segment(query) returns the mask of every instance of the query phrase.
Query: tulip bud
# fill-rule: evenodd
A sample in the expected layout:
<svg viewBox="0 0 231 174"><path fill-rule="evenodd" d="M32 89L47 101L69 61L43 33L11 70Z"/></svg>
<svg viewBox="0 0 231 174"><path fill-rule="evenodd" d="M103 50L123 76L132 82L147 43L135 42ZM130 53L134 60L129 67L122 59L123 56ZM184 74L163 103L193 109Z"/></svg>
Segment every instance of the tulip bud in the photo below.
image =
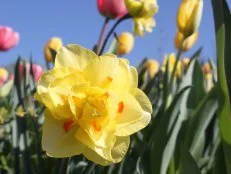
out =
<svg viewBox="0 0 231 174"><path fill-rule="evenodd" d="M165 55L165 57L162 67L162 71L164 72L166 71L167 61L168 63L168 70L171 74L174 68L175 63L176 65L176 57L175 53L171 53L170 55ZM181 62L179 61L178 60L176 72L175 76L179 76L182 74L181 70L182 72L181 67Z"/></svg>
<svg viewBox="0 0 231 174"><path fill-rule="evenodd" d="M34 76L35 81L38 81L42 75L44 71L42 67L41 66L37 64L33 64L32 67L32 69Z"/></svg>
<svg viewBox="0 0 231 174"><path fill-rule="evenodd" d="M207 80L212 78L212 69L209 63L205 63L202 68L203 72L205 76L205 77Z"/></svg>
<svg viewBox="0 0 231 174"><path fill-rule="evenodd" d="M1 86L5 83L8 78L8 71L4 68L0 68L0 86Z"/></svg>
<svg viewBox="0 0 231 174"><path fill-rule="evenodd" d="M201 19L202 15L203 5L203 0L182 0L182 2L179 8L177 16L177 26L179 31L186 37L190 36L192 34L197 31L200 24Z"/></svg>
<svg viewBox="0 0 231 174"><path fill-rule="evenodd" d="M121 55L130 53L134 45L134 39L133 35L128 32L123 32L122 34L118 36L116 46L116 53L117 55Z"/></svg>
<svg viewBox="0 0 231 174"><path fill-rule="evenodd" d="M0 51L6 51L14 47L18 44L19 40L19 33L14 31L13 30L12 28L4 26L0 26Z"/></svg>
<svg viewBox="0 0 231 174"><path fill-rule="evenodd" d="M32 67L32 69L35 81L37 82L43 73L44 72L43 68L39 65L37 64L33 64ZM26 75L29 76L30 70L30 64L28 63L26 63L26 69L24 68L24 64L22 63L20 63L19 68L20 77L21 79L24 75L24 70L26 70Z"/></svg>
<svg viewBox="0 0 231 174"><path fill-rule="evenodd" d="M46 44L44 50L44 55L46 59L47 62L52 62L54 58L52 53L51 50L52 48L52 50L57 52L57 50L61 47L62 47L63 44L61 39L57 37L54 37L50 39Z"/></svg>
<svg viewBox="0 0 231 174"><path fill-rule="evenodd" d="M198 36L198 32L193 33L193 34L186 38L184 38L184 36L181 32L177 32L176 36L175 37L175 47L178 49L180 49L182 45L182 50L185 51L187 51L193 47L197 40ZM182 43L183 41L183 45Z"/></svg>
<svg viewBox="0 0 231 174"><path fill-rule="evenodd" d="M127 9L125 5L124 0L97 0L97 3L98 9L101 15L105 16L105 17L113 19L115 18L119 18L123 16L127 13Z"/></svg>
<svg viewBox="0 0 231 174"><path fill-rule="evenodd" d="M209 63L205 63L202 68L205 78L205 83L206 91L208 91L213 87L212 74L212 69L210 64Z"/></svg>
<svg viewBox="0 0 231 174"><path fill-rule="evenodd" d="M190 61L190 59L186 57L184 58L183 58L181 62L184 70L187 68Z"/></svg>
<svg viewBox="0 0 231 174"><path fill-rule="evenodd" d="M157 61L153 59L150 59L146 61L145 66L149 74L150 78L153 78L155 76L159 69L159 65L158 61Z"/></svg>

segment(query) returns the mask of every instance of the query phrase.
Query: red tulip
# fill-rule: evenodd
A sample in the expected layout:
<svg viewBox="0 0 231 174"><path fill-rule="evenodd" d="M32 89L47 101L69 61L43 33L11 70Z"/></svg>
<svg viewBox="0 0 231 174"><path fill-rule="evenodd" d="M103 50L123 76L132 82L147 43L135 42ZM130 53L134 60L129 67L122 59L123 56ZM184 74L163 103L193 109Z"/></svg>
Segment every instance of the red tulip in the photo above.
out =
<svg viewBox="0 0 231 174"><path fill-rule="evenodd" d="M13 30L12 28L5 26L0 26L0 51L6 51L14 47L18 44L19 40L19 33L14 31Z"/></svg>
<svg viewBox="0 0 231 174"><path fill-rule="evenodd" d="M126 6L124 2L124 0L97 0L97 4L99 12L104 16L108 18L119 18L123 16L127 13L128 13Z"/></svg>

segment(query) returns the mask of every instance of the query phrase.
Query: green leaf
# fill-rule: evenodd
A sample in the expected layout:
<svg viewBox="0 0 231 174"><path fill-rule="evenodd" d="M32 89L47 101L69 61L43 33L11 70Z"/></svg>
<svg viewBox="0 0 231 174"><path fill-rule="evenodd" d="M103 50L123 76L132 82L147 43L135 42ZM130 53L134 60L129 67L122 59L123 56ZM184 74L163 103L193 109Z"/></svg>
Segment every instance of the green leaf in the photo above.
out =
<svg viewBox="0 0 231 174"><path fill-rule="evenodd" d="M181 161L180 170L180 174L201 174L200 170L197 165L195 161L189 152L185 147L186 146L181 146Z"/></svg>
<svg viewBox="0 0 231 174"><path fill-rule="evenodd" d="M171 104L167 110L161 117L162 117L158 125L156 130L154 139L152 143L151 150L150 158L151 157L150 161L151 171L152 174L165 174L167 170L170 161L173 155L174 150L177 136L181 127L182 122L182 118L179 117L180 113L180 109L179 109L182 102L182 99L185 93L189 88L190 87L185 87L176 95Z"/></svg>
<svg viewBox="0 0 231 174"><path fill-rule="evenodd" d="M224 152L229 151L229 147L231 144L231 110L230 106L231 84L231 74L229 66L231 65L231 48L230 50L231 44L231 16L227 2L224 0L214 0L212 1L214 17L216 33L217 55L218 78L218 96L219 106L218 113L220 121L219 125L223 142ZM230 165L231 153L224 153L226 165L227 173L231 174L231 167Z"/></svg>
<svg viewBox="0 0 231 174"><path fill-rule="evenodd" d="M202 100L198 105L189 121L189 124L187 129L186 138L186 145L189 149L190 147L190 151L194 157L195 158L198 153L198 149L200 152L200 142L203 142L204 136L203 136L205 131L214 115L217 110L218 106L216 89L215 86ZM201 158L200 157L200 155L199 155L197 159Z"/></svg>

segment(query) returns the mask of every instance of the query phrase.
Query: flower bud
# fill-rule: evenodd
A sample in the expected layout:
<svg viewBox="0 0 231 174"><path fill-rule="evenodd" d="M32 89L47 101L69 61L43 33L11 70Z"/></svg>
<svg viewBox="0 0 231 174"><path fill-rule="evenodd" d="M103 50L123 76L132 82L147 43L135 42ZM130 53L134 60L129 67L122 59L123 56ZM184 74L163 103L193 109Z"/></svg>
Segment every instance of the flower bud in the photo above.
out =
<svg viewBox="0 0 231 174"><path fill-rule="evenodd" d="M159 69L159 65L158 61L157 61L153 59L150 59L146 61L145 66L149 74L149 77L152 78L155 76Z"/></svg>
<svg viewBox="0 0 231 174"><path fill-rule="evenodd" d="M8 78L8 71L4 68L0 68L0 86L1 86L5 83Z"/></svg>
<svg viewBox="0 0 231 174"><path fill-rule="evenodd" d="M124 0L97 0L97 6L100 13L102 15L108 18L114 19L115 18L119 18L123 16L127 13L127 9L125 5Z"/></svg>
<svg viewBox="0 0 231 174"><path fill-rule="evenodd" d="M118 39L116 45L116 53L117 55L121 55L130 53L133 48L134 44L134 39L133 35L128 32L124 32L120 35L119 35L117 39Z"/></svg>
<svg viewBox="0 0 231 174"><path fill-rule="evenodd" d="M43 73L44 72L43 68L39 65L37 64L33 64L32 67L32 69L35 81L37 82ZM30 70L30 64L28 63L26 63L26 69L24 68L24 64L22 63L20 63L19 68L20 77L21 79L24 75L24 70L26 70L26 75L29 76Z"/></svg>
<svg viewBox="0 0 231 174"><path fill-rule="evenodd" d="M175 47L178 49L180 49L182 45L182 50L185 51L187 51L193 47L197 40L198 36L198 32L193 33L193 34L186 38L184 38L184 36L181 32L177 32L176 36L175 37ZM183 41L183 45L182 43Z"/></svg>
<svg viewBox="0 0 231 174"><path fill-rule="evenodd" d="M18 44L19 40L19 33L14 31L13 30L12 28L4 26L0 26L0 51L6 51L14 47Z"/></svg>
<svg viewBox="0 0 231 174"><path fill-rule="evenodd" d="M57 51L63 44L61 38L55 37L54 37L50 39L46 44L44 48L44 55L46 59L47 62L52 62L54 58L52 53L51 50L52 48L52 50L57 52Z"/></svg>
<svg viewBox="0 0 231 174"><path fill-rule="evenodd" d="M200 24L201 19L202 15L203 5L203 0L182 0L181 4L178 10L177 19L177 26L179 31L186 37L190 36L192 34L197 31Z"/></svg>
<svg viewBox="0 0 231 174"><path fill-rule="evenodd" d="M205 63L202 68L204 74L206 79L208 80L212 78L212 69L210 64L209 63Z"/></svg>
<svg viewBox="0 0 231 174"><path fill-rule="evenodd" d="M186 57L184 58L183 58L181 62L184 70L188 67L190 60L190 59Z"/></svg>
<svg viewBox="0 0 231 174"><path fill-rule="evenodd" d="M170 55L165 55L165 57L162 67L162 71L164 72L166 71L167 61L168 63L168 70L171 74L174 68L175 63L176 65L176 57L175 53L171 53ZM181 67L181 63L182 62L178 61L176 71L175 76L179 76L177 77L181 76L182 72Z"/></svg>

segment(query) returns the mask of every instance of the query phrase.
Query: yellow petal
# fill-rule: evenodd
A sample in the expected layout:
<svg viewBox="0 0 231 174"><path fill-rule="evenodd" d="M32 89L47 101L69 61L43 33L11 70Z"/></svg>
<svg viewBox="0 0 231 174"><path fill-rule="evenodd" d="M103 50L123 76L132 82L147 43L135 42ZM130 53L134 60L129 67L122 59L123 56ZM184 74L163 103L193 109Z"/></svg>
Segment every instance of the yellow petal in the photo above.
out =
<svg viewBox="0 0 231 174"><path fill-rule="evenodd" d="M110 80L114 81L113 80L115 73L116 68L118 65L118 60L115 56L107 55L103 55L105 56L101 56L100 59L96 59L87 65L83 72L85 78L89 80L92 86L96 86L107 87L106 83L110 83Z"/></svg>
<svg viewBox="0 0 231 174"><path fill-rule="evenodd" d="M63 121L61 121L54 119L50 112L46 109L45 116L45 120L43 125L42 140L42 148L47 154L49 156L57 158L61 158L68 157L80 154L83 152L84 148L83 144L78 141L75 137L75 133L77 132L78 128L78 126L74 127L67 132L64 131L63 126Z"/></svg>
<svg viewBox="0 0 231 174"><path fill-rule="evenodd" d="M130 141L130 138L128 137L117 137L116 140L115 144L112 150L111 151L111 155L112 159L110 160L105 159L99 155L94 151L87 147L83 153L86 158L94 162L103 166L106 166L111 164L120 162L122 160L126 153L128 149Z"/></svg>
<svg viewBox="0 0 231 174"><path fill-rule="evenodd" d="M55 68L66 67L72 67L80 71L81 71L85 68L87 64L95 59L99 59L97 55L92 51L82 47L81 46L72 44L65 47L62 47L58 50L55 61Z"/></svg>
<svg viewBox="0 0 231 174"><path fill-rule="evenodd" d="M111 152L111 150L113 146L115 143L115 136L108 136L103 140L102 138L98 143L99 144L95 144L96 142L93 141L89 136L87 132L80 128L76 134L76 139L83 143L86 146L94 151L100 156L105 159L109 161L112 161ZM98 146L99 145L101 146ZM106 147L103 147L104 146Z"/></svg>
<svg viewBox="0 0 231 174"><path fill-rule="evenodd" d="M120 100L124 102L123 103L124 107L122 112L117 114L117 129L115 134L118 136L127 136L132 134L142 129L147 126L150 121L151 117L150 113L147 112L143 110L138 102L131 94L127 93L128 94L124 94L124 97ZM146 106L144 108L150 110L150 108ZM145 101L145 99L140 99L142 102L142 100Z"/></svg>
<svg viewBox="0 0 231 174"><path fill-rule="evenodd" d="M143 110L149 113L152 113L152 103L151 105L150 101L143 91L137 88L135 94L134 98L135 96L135 98L139 103Z"/></svg>
<svg viewBox="0 0 231 174"><path fill-rule="evenodd" d="M124 92L128 92L128 91L132 93L134 88L137 88L138 84L138 77L137 72L135 68L128 65L124 60L125 59L119 59L119 65L117 68L115 76L113 79L112 88L118 95L123 95Z"/></svg>

